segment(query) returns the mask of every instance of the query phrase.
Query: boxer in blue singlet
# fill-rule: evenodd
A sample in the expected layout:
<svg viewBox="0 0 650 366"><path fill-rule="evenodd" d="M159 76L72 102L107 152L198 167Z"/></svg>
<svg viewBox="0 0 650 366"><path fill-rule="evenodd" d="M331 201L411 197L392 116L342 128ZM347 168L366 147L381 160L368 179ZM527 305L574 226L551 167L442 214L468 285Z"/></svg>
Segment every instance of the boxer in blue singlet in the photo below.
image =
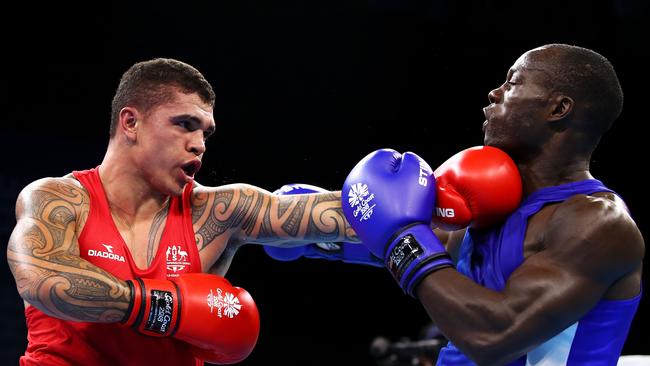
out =
<svg viewBox="0 0 650 366"><path fill-rule="evenodd" d="M490 105L484 109L486 120L484 124L485 144L502 148L515 160L522 176L525 198L519 208L500 226L484 230L467 230L460 245L453 244L454 234L450 235L448 250L457 252L457 270L440 270L426 278L418 290L419 298L435 322L451 341L439 356L438 365L506 364L511 365L616 365L641 296L641 281L644 240L623 200L591 175L588 168L591 156L603 133L607 131L622 109L623 95L613 67L604 57L590 50L569 45L547 45L524 53L509 70L506 82L489 93Z"/></svg>
<svg viewBox="0 0 650 366"><path fill-rule="evenodd" d="M451 341L439 354L438 365L450 366L461 365L588 365L616 366L641 296L642 263L645 247L643 237L622 198L592 176L589 170L591 156L602 136L619 116L623 103L623 95L616 72L605 57L589 49L563 44L549 44L526 52L516 60L503 84L488 94L490 105L483 109L486 119L483 125L485 145L500 148L514 160L522 178L523 200L518 208L502 222L494 226L446 232L436 229L437 237L426 233L418 224L425 223L433 203L418 199L403 203L411 197L419 197L417 180L401 172L378 174L379 166L386 163L380 153L365 158L353 170L344 184L343 197L358 181L368 186L373 194L373 217L360 221L346 211L346 216L364 244L374 253L385 255L387 263L395 265L394 275L405 290L418 298L437 327ZM410 156L393 154L390 159L403 159L401 167ZM408 238L409 253L399 250ZM451 256L453 266L444 259ZM480 186L470 191L481 192Z"/></svg>

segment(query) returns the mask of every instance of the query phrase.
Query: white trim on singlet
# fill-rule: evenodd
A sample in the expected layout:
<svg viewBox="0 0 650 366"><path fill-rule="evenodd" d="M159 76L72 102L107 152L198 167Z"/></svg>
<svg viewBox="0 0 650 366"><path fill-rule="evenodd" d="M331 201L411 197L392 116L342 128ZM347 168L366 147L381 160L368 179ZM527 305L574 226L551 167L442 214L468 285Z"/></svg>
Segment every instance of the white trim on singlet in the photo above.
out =
<svg viewBox="0 0 650 366"><path fill-rule="evenodd" d="M567 365L569 355L578 325L578 321L557 335L536 348L527 354L526 362L526 366L562 366Z"/></svg>
<svg viewBox="0 0 650 366"><path fill-rule="evenodd" d="M650 355L627 355L625 356L621 356L618 361L617 366L650 366Z"/></svg>

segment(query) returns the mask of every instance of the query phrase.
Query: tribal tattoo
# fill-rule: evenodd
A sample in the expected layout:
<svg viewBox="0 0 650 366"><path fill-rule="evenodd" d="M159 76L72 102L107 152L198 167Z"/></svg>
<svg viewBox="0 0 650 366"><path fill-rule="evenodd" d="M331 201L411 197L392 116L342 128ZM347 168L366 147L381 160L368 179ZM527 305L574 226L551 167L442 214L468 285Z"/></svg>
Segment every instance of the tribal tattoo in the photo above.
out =
<svg viewBox="0 0 650 366"><path fill-rule="evenodd" d="M7 254L10 268L15 278L18 290L24 300L49 315L64 319L98 322L116 322L123 318L129 303L128 286L106 271L93 265L80 257L77 239L77 228L82 226L88 215L88 194L72 182L64 178L42 180L33 184L22 192L17 204L17 224L10 238Z"/></svg>
<svg viewBox="0 0 650 366"><path fill-rule="evenodd" d="M257 188L246 185L236 185L231 188L224 188L211 192L199 192L195 195L193 203L193 222L195 227L200 227L196 231L196 241L200 251L229 229L235 227L240 227L248 242L263 243L297 240L307 240L316 242L335 241L356 241L356 235L345 219L341 207L340 193L336 192L322 194L277 196L277 200L272 196Z"/></svg>

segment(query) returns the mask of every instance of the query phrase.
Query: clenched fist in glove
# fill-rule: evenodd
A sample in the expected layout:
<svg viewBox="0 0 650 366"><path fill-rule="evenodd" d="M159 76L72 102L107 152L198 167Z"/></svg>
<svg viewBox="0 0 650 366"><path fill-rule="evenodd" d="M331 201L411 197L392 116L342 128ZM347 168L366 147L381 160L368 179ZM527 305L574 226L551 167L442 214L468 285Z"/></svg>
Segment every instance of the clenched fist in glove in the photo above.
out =
<svg viewBox="0 0 650 366"><path fill-rule="evenodd" d="M460 151L441 164L434 172L436 183L436 206L433 221L436 226L449 231L467 227L478 228L484 228L492 225L504 219L519 206L522 196L522 183L518 169L513 160L504 152L497 148L489 146L477 146Z"/></svg>
<svg viewBox="0 0 650 366"><path fill-rule="evenodd" d="M224 277L202 273L191 273L182 275L173 281L165 280L138 278L127 281L131 288L131 304L123 322L128 326L133 326L138 332L155 337L174 337L190 344L195 355L208 362L223 364L234 363L244 360L252 351L259 335L260 323L258 310L250 294L244 289L232 286Z"/></svg>
<svg viewBox="0 0 650 366"><path fill-rule="evenodd" d="M430 167L423 159L411 152L401 154L391 149L381 149L371 153L361 160L352 170L345 181L342 190L342 208L347 219L365 246L376 256L383 258L387 267L404 291L413 296L416 285L428 274L439 269L452 266L452 260L430 227L435 203L435 180Z"/></svg>

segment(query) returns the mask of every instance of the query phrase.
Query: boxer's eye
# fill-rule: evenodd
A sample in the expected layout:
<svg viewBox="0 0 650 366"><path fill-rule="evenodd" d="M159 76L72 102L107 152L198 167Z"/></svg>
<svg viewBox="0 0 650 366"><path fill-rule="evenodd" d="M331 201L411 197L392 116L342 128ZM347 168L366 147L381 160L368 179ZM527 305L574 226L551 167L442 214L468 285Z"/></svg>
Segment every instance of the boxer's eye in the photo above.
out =
<svg viewBox="0 0 650 366"><path fill-rule="evenodd" d="M183 121L178 121L176 124L181 127L187 130L189 130L191 131L192 129L190 125L190 122L185 120L181 120Z"/></svg>
<svg viewBox="0 0 650 366"><path fill-rule="evenodd" d="M209 129L205 131L204 132L204 140L206 140L211 136L214 134L214 129Z"/></svg>

